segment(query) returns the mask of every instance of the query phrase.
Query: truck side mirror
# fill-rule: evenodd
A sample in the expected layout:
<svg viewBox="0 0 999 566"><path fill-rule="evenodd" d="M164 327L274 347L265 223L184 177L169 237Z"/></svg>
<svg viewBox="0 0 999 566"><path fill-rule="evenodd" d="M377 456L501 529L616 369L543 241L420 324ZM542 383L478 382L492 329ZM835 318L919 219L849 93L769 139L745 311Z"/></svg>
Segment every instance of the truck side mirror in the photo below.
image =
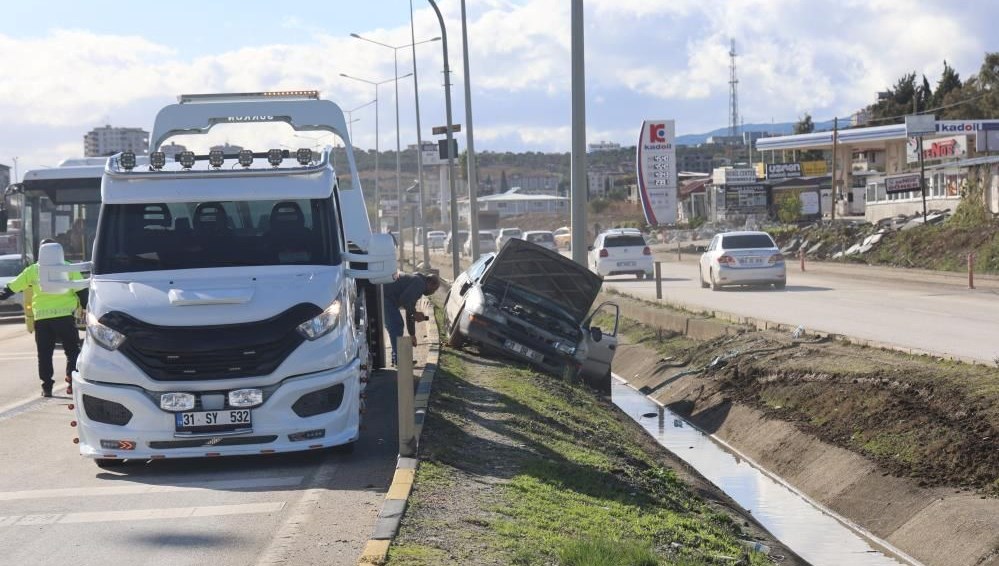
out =
<svg viewBox="0 0 999 566"><path fill-rule="evenodd" d="M397 252L392 234L372 234L368 246L367 253L353 252L344 252L344 259L349 262L347 273L357 279L366 279L376 284L391 283L397 270Z"/></svg>
<svg viewBox="0 0 999 566"><path fill-rule="evenodd" d="M79 273L91 271L92 267L90 262L71 264L65 263L64 251L60 243L49 243L40 246L38 254L39 280L42 291L49 293L60 293L70 290L75 291L88 288L90 283L90 277L77 280L69 280L69 273Z"/></svg>

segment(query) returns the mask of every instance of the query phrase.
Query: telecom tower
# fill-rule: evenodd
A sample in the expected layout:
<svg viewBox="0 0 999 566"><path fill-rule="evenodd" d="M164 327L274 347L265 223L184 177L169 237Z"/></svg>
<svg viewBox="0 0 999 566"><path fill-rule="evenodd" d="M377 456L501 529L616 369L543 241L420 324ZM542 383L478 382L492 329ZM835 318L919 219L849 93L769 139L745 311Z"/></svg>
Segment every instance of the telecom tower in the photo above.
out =
<svg viewBox="0 0 999 566"><path fill-rule="evenodd" d="M738 128L739 119L738 112L738 105L737 88L738 80L736 74L736 50L734 37L731 40L731 48L729 53L730 59L730 97L729 120L729 136L735 137L739 135Z"/></svg>

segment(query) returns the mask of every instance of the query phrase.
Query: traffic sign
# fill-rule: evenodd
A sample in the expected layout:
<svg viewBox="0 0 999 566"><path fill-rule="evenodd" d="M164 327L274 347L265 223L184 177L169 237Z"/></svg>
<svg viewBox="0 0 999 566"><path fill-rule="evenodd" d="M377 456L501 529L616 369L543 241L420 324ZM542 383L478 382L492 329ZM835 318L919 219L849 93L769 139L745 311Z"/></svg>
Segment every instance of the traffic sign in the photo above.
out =
<svg viewBox="0 0 999 566"><path fill-rule="evenodd" d="M447 126L437 126L432 128L433 135L446 135L448 131ZM451 127L451 132L456 133L461 131L461 124L453 124Z"/></svg>

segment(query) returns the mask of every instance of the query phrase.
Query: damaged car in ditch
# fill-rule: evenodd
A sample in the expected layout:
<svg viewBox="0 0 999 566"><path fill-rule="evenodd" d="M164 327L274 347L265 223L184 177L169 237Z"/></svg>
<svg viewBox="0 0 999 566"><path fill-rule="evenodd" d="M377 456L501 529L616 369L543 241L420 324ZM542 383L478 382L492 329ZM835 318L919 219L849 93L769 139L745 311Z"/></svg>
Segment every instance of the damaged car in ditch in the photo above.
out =
<svg viewBox="0 0 999 566"><path fill-rule="evenodd" d="M591 310L602 285L602 278L558 253L521 239L510 239L498 253L485 254L467 270L458 276L448 292L445 304L445 319L448 345L458 348L469 342L491 351L526 362L548 373L571 380L579 377L598 389L609 391L612 360L617 346L619 307L608 301ZM597 327L593 318L600 313L607 314L599 320L609 328Z"/></svg>

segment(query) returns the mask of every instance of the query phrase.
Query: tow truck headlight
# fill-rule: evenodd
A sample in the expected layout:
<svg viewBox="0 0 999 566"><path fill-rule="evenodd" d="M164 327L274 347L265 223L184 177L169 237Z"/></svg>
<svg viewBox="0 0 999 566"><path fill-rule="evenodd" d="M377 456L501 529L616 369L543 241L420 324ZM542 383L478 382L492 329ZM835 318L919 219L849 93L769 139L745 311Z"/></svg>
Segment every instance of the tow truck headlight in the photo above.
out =
<svg viewBox="0 0 999 566"><path fill-rule="evenodd" d="M228 392L228 402L230 407L249 408L262 404L263 400L263 392L259 389L241 389Z"/></svg>
<svg viewBox="0 0 999 566"><path fill-rule="evenodd" d="M338 297L321 313L315 317L301 324L297 327L297 331L309 340L315 340L331 332L337 328L341 320L343 308L341 299Z"/></svg>
<svg viewBox="0 0 999 566"><path fill-rule="evenodd" d="M167 411L175 412L192 410L195 406L195 397L192 393L174 392L162 394L160 398L160 408Z"/></svg>
<svg viewBox="0 0 999 566"><path fill-rule="evenodd" d="M116 350L124 341L126 337L119 332L99 322L95 315L88 313L86 326L88 335L100 346L110 351Z"/></svg>

